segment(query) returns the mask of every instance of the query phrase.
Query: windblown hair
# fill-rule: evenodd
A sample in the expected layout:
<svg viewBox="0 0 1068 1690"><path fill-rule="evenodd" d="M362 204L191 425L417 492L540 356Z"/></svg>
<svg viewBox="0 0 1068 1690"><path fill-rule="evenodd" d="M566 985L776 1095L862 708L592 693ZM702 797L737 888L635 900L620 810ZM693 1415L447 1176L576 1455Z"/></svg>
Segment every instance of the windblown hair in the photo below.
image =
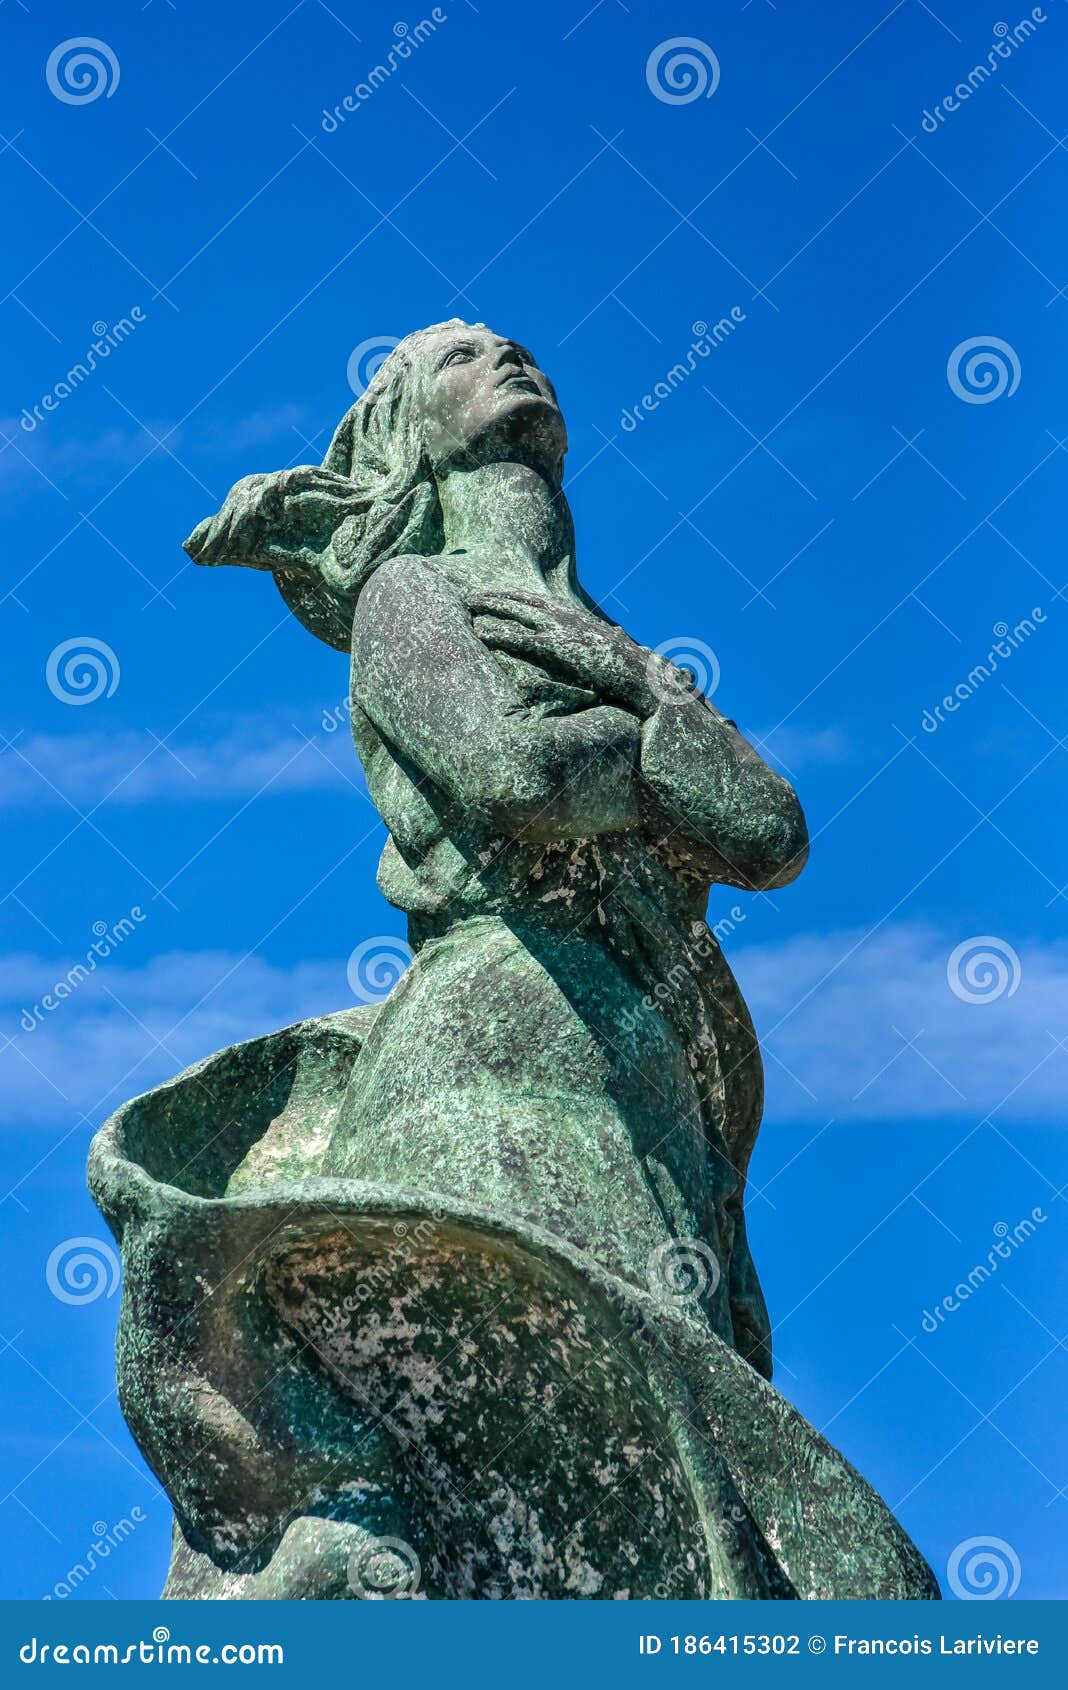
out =
<svg viewBox="0 0 1068 1690"><path fill-rule="evenodd" d="M283 598L304 626L327 643L348 651L355 608L361 590L379 565L397 555L436 556L444 547L443 517L435 479L424 449L421 422L426 362L419 356L429 338L444 329L469 326L459 318L410 333L388 354L363 393L338 425L321 467L306 466L245 478L234 486L218 514L201 523L184 546L196 562L206 564L239 564L271 570Z"/></svg>

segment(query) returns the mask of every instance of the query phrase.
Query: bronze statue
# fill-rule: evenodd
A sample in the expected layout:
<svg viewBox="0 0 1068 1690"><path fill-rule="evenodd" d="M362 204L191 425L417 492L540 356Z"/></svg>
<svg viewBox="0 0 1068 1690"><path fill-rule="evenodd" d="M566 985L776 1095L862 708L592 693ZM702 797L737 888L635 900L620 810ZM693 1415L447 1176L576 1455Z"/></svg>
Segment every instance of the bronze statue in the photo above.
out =
<svg viewBox="0 0 1068 1690"><path fill-rule="evenodd" d="M563 477L566 429L551 383L520 344L455 320L411 335L397 346L338 428L323 465L246 478L186 545L196 562L270 569L291 610L318 637L351 654L352 731L371 795L390 831L378 884L407 915L414 961L383 1003L316 1020L223 1053L121 1109L96 1140L93 1187L124 1248L128 1281L118 1356L124 1411L176 1507L175 1553L166 1593L174 1596L741 1597L937 1595L929 1569L875 1494L772 1387L769 1324L745 1234L742 1187L763 1104L760 1056L750 1017L704 914L712 884L755 890L788 884L804 866L808 842L798 799L693 682L606 617L579 585Z"/></svg>

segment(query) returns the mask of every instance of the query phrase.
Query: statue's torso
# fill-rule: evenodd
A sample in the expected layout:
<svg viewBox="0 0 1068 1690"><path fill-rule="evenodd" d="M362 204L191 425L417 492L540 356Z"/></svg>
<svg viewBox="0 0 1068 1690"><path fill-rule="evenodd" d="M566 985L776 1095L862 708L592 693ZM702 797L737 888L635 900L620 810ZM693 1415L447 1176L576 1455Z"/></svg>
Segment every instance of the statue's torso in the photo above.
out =
<svg viewBox="0 0 1068 1690"><path fill-rule="evenodd" d="M502 836L485 817L462 813L357 711L353 731L373 798L390 831L378 877L384 895L407 913L416 960L383 1009L336 1129L326 1171L452 1191L531 1220L591 1251L608 1269L642 1281L652 1252L673 1238L702 1239L724 1265L730 1257L734 1222L726 1204L739 1185L731 1129L751 1138L759 1112L759 1058L738 992L702 915L709 887L684 850L634 832L549 842ZM599 700L500 653L527 708L540 712L582 710ZM726 1275L708 1306L718 1330L731 1340Z"/></svg>

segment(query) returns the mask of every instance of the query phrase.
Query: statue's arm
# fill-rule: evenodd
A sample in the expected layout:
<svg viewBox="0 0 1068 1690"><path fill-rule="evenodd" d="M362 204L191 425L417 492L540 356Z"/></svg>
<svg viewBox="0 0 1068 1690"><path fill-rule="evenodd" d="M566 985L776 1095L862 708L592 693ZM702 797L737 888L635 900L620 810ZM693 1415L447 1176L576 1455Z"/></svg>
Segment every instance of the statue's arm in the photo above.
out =
<svg viewBox="0 0 1068 1690"><path fill-rule="evenodd" d="M483 816L507 835L545 840L633 830L640 825L637 771L642 726L634 714L607 704L567 714L540 716L522 704L499 663L474 632L472 617L452 585L426 560L401 556L381 566L360 596L353 628L353 700L380 734L465 810Z"/></svg>
<svg viewBox="0 0 1068 1690"><path fill-rule="evenodd" d="M715 878L746 889L767 889L788 884L802 871L808 856L808 835L802 808L790 784L770 768L731 722L705 700L692 694L660 700L643 725L640 766L644 786L666 829L707 848L716 859Z"/></svg>
<svg viewBox="0 0 1068 1690"><path fill-rule="evenodd" d="M807 858L808 840L803 814L791 785L768 766L733 724L694 688L691 675L637 644L616 624L602 616L520 595L483 594L478 602L480 630L487 641L585 682L643 722L635 788L644 834L683 843L713 879L747 889L763 889L786 884L799 874Z"/></svg>

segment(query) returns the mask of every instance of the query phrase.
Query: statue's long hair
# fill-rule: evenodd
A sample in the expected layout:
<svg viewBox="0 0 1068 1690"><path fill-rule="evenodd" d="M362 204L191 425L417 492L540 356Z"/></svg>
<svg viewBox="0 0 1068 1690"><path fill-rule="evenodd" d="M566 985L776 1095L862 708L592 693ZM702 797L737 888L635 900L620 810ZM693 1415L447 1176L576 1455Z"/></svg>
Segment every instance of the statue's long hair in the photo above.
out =
<svg viewBox="0 0 1068 1690"><path fill-rule="evenodd" d="M285 488L278 531L257 536L255 544L291 610L313 634L340 649L348 650L355 607L360 591L380 564L397 555L436 556L444 547L443 516L435 478L423 444L422 420L426 375L424 348L429 338L444 329L469 326L458 318L413 332L401 340L379 367L367 388L339 423L320 469L282 471ZM574 576L574 533L568 505L560 493L569 537L566 576L577 596L587 601ZM237 538L231 525L229 542Z"/></svg>

